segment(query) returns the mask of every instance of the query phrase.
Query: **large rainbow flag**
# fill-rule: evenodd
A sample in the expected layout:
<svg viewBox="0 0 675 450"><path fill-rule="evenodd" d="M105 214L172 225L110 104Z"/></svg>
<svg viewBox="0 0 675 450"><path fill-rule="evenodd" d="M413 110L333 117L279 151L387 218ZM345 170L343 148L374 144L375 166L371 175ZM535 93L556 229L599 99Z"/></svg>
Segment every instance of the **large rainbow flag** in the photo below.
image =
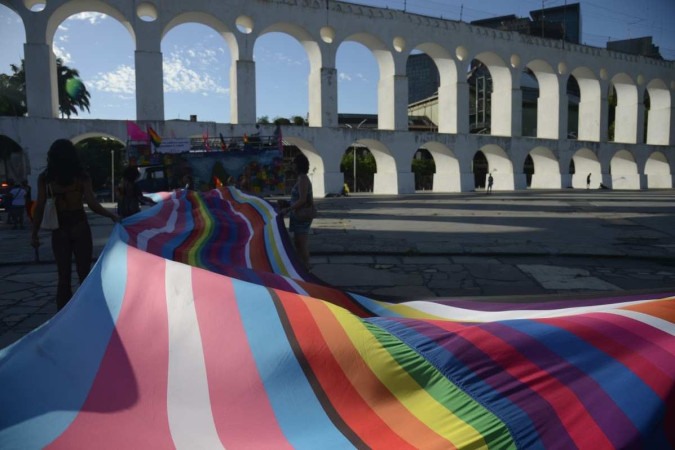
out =
<svg viewBox="0 0 675 450"><path fill-rule="evenodd" d="M554 449L662 449L675 447L675 297L671 294L519 304L441 300L393 304L342 291L326 285L300 269L280 219L268 202L227 187L204 193L180 191L162 194L158 204L116 226L99 261L67 307L50 321L0 353L0 449L153 449L157 448L310 449L376 448L381 449Z"/></svg>

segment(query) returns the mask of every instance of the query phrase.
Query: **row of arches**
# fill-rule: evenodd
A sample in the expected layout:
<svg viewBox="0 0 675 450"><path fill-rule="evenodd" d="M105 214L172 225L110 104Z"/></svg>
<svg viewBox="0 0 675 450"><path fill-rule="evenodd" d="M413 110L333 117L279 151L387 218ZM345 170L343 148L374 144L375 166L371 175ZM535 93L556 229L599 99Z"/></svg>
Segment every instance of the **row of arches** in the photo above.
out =
<svg viewBox="0 0 675 450"><path fill-rule="evenodd" d="M635 154L626 149L601 150L582 147L568 153L538 144L528 150L509 148L486 140L482 143L462 144L452 149L445 143L431 140L416 145L413 140L401 143L397 141L388 142L372 138L351 140L334 133L316 140L327 144L318 146L305 135L284 134L285 148L294 148L308 156L317 196L339 192L345 183L354 191L381 194L410 193L423 190L438 192L462 192L484 189L488 175L493 177L495 190L583 188L642 189L673 188L672 163L664 152L652 149L645 153ZM27 154L19 144L7 135L0 135L3 147L12 148L7 161L11 163L12 173L5 173L6 177L17 179L29 179L34 177L45 167L44 155ZM111 151L117 156L119 168L125 140L114 133L92 132L71 136L74 142L81 143L93 138L103 138L101 143L84 146L87 151L103 151L100 161L108 165ZM107 178L111 171L95 169ZM365 172L361 165L365 160L368 166Z"/></svg>
<svg viewBox="0 0 675 450"><path fill-rule="evenodd" d="M653 151L641 162L628 150L623 149L601 159L596 152L588 148L581 148L565 159L558 157L552 149L542 146L534 147L522 157L516 158L499 145L487 144L469 151L456 152L440 142L428 142L411 153L406 151L407 156L395 155L381 142L365 139L354 142L343 154L343 159L359 153L372 155L375 167L373 179L362 184L373 193L399 193L405 188L399 184L397 192L383 186L397 177L387 175L413 173L414 191L427 190L437 192L458 192L484 189L489 175L494 179L494 190L587 188L638 189L673 188L673 179L671 164L663 151ZM292 142L308 155L311 165L318 168L318 173L333 172L334 168L326 166L320 152L307 142L291 138ZM431 175L415 170L414 162L417 158L430 161ZM349 167L341 167L345 181L354 179Z"/></svg>
<svg viewBox="0 0 675 450"><path fill-rule="evenodd" d="M85 2L65 1L49 12L45 33L45 45L51 46L59 25L72 14L85 10L97 11L110 15L125 26L135 44L136 71L143 70L143 77L136 75L137 115L152 115L151 119L163 119L164 94L162 90L161 41L172 29L186 23L198 23L213 29L227 46L231 57L230 95L231 123L255 123L256 107L250 103L257 95L255 86L256 66L252 53L258 39L270 33L282 33L295 39L304 50L308 62L307 85L307 105L309 126L337 126L336 53L343 43L353 42L364 46L372 55L378 68L377 105L379 130L407 129L408 119L406 64L411 55L423 53L430 57L439 72L437 119L439 133L470 133L471 106L481 94L489 112L488 134L500 136L520 136L523 126L521 79L523 71L536 80L536 123L532 128L538 138L557 139L572 136L584 141L606 141L610 135L615 142L669 145L671 138L671 94L667 79L654 74L646 75L642 66L615 65L605 54L604 61L568 50L560 51L519 43L509 34L502 35L510 44L506 50L495 39L467 32L467 24L454 24L458 32L438 37L426 33L408 34L404 26L391 40L391 28L387 33L364 27L364 22L344 20L337 25L326 25L311 9L301 18L292 16L293 10L279 10L276 16L252 9L246 14L225 15L220 11L154 11L137 10L138 17L148 17L154 25L150 28L128 17L112 2L89 1ZM468 80L477 67L490 79L484 90L472 89ZM570 93L577 94L576 120L570 127ZM38 55L26 55L27 60Z"/></svg>

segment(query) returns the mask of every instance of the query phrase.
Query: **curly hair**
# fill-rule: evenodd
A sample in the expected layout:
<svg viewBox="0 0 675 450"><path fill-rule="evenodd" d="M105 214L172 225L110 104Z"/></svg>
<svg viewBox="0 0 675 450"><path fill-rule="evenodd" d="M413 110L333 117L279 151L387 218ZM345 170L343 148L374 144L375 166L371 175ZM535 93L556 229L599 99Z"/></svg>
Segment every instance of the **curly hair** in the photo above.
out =
<svg viewBox="0 0 675 450"><path fill-rule="evenodd" d="M140 172L137 166L128 166L123 170L122 177L123 178L132 183L136 181L136 180L140 174Z"/></svg>
<svg viewBox="0 0 675 450"><path fill-rule="evenodd" d="M309 162L307 157L303 154L298 154L294 159L294 163L296 166L299 173L306 174L309 172Z"/></svg>
<svg viewBox="0 0 675 450"><path fill-rule="evenodd" d="M45 177L47 181L56 183L64 186L72 184L76 179L84 177L86 175L74 145L69 139L58 139L52 143L47 155L47 168L45 172Z"/></svg>

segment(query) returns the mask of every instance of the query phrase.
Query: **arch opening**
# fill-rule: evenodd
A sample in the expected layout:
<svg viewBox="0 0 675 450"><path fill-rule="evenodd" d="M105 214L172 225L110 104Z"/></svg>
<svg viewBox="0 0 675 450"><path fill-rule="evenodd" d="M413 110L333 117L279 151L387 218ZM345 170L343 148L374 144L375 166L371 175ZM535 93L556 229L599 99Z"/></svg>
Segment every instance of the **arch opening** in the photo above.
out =
<svg viewBox="0 0 675 450"><path fill-rule="evenodd" d="M50 27L55 27L50 44L56 60L52 84L52 88L56 93L58 113L61 118L77 117L95 119L125 119L129 117L124 111L135 111L136 80L133 59L128 57L134 53L135 37L129 25L119 12L100 2L90 2L85 9L77 9L77 5L66 4L50 18ZM89 64L78 68L78 61L96 61L95 69ZM73 42L91 42L97 45L74 45ZM102 48L116 50L102 52Z"/></svg>
<svg viewBox="0 0 675 450"><path fill-rule="evenodd" d="M562 185L562 180L559 161L550 149L543 147L537 147L530 152L524 162L524 172L526 176L527 186L533 189L560 189Z"/></svg>
<svg viewBox="0 0 675 450"><path fill-rule="evenodd" d="M225 76L231 69L232 57L227 43L223 37L221 31L200 22L187 22L188 17L184 17L179 22L175 22L163 37L161 44L163 59L164 115L168 119L228 122L231 117L230 90L230 80ZM184 44L188 35L193 41L195 36L199 36L198 42L188 47ZM185 110L184 105L187 100L194 105L191 110Z"/></svg>
<svg viewBox="0 0 675 450"><path fill-rule="evenodd" d="M570 173L572 180L572 187L578 189L584 189L588 187L592 189L600 188L602 181L602 172L600 162L596 154L589 149L584 148L578 150L572 157L570 164ZM590 174L590 185L587 186L587 181Z"/></svg>
<svg viewBox="0 0 675 450"><path fill-rule="evenodd" d="M357 115L379 124L378 111L378 81L381 75L377 61L372 51L365 45L357 41L344 41L338 48L336 55L336 64L338 89L337 102L339 116L352 115ZM370 73L377 74L378 80L370 80L363 73Z"/></svg>
<svg viewBox="0 0 675 450"><path fill-rule="evenodd" d="M307 123L309 118L309 102L310 60L306 50L296 36L280 31L268 31L256 39L254 50L254 56L256 67L256 108L259 122L273 114L272 121L282 118L287 119L292 123L303 125ZM274 97L265 95L265 92L277 92Z"/></svg>
<svg viewBox="0 0 675 450"><path fill-rule="evenodd" d="M610 162L610 169L612 189L620 189L633 190L640 189L640 178L638 172L638 167L634 157L628 150L619 150L612 158Z"/></svg>
<svg viewBox="0 0 675 450"><path fill-rule="evenodd" d="M650 190L654 188L661 189L669 189L673 187L673 178L668 160L665 154L659 151L656 151L649 155L645 165L645 174L647 178L647 186Z"/></svg>

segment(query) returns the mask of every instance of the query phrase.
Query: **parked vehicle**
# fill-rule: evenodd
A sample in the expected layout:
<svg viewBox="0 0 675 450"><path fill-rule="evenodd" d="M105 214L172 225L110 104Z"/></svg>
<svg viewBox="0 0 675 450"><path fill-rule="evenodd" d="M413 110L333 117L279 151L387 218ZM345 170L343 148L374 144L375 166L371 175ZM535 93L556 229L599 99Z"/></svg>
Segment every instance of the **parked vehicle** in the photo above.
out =
<svg viewBox="0 0 675 450"><path fill-rule="evenodd" d="M10 187L8 183L2 182L0 185L0 211L6 211L10 205L10 201L11 197L10 192Z"/></svg>
<svg viewBox="0 0 675 450"><path fill-rule="evenodd" d="M140 175L137 184L141 191L149 193L168 191L170 188L166 168L163 166L142 166L137 169L139 169Z"/></svg>

